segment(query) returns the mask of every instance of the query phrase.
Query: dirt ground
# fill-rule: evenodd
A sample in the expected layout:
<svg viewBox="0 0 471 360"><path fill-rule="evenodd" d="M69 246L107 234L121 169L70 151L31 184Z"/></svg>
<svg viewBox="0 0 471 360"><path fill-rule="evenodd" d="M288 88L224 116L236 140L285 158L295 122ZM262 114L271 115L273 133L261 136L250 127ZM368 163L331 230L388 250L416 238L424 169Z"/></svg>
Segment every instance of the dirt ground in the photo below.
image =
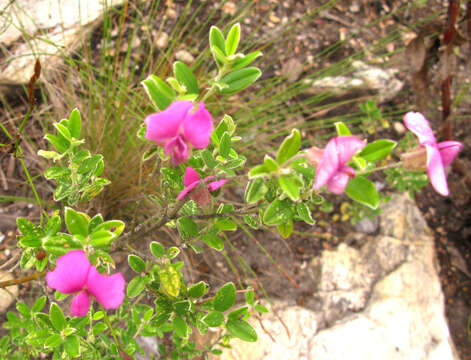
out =
<svg viewBox="0 0 471 360"><path fill-rule="evenodd" d="M427 9L408 6L409 2L400 0L380 1L339 1L327 10L321 11L315 19L298 21L297 27L304 29L289 42L289 47L276 49L260 65L266 76L283 73L283 66L290 61L311 64L301 69L298 76L301 77L352 54L398 27L406 28L423 16L422 12L432 13L438 11L444 12L438 19L446 22L446 6L438 1L428 1ZM462 359L471 359L471 347L467 331L467 324L471 309L471 191L463 174L450 170L448 179L451 195L447 198L439 197L429 185L416 197L416 201L434 234L443 290L446 298L446 313L453 339ZM347 222L331 222L331 215L322 213L316 229L301 226L296 228L297 233L287 242L279 236L268 232L253 231L253 237L238 231L230 240L234 245L227 254L236 264L247 263L257 278L252 285L259 290L262 283L269 296L280 295L303 306L312 292L305 269L309 261L323 250L335 247L356 230ZM284 0L280 1L257 1L249 18L243 22L244 33L248 34L255 30L267 38L287 19L298 17L323 5L325 1ZM21 216L33 219L38 216L36 209L26 203L0 203L0 237L5 236L0 243L0 264L16 254L8 249L14 244L16 217ZM218 287L221 277L234 277L223 257L209 252L201 257L185 252L195 267L189 276L206 280ZM24 184L24 174L18 163L8 153L0 153L0 193L4 195L31 196L28 189ZM471 140L470 103L465 100L460 103L456 111L453 136L465 145L459 157L467 169L471 168ZM380 109L394 109L409 103L414 108L409 75L402 67L400 77L404 80L407 91L402 91L398 97L382 105ZM312 62L316 55L369 23L368 29L353 37L351 41L318 62ZM456 73L455 84L467 81L471 78L465 59L461 56ZM439 69L431 66L430 82L433 98L429 104L439 103L439 84L436 80ZM40 164L34 162L34 149L30 148L26 160L36 174L41 172ZM42 139L40 128L37 124L27 132L33 142ZM439 107L429 111L437 116L431 120L434 129L439 129L441 125ZM401 38L389 44L391 53L405 45L407 38ZM20 295L24 297L34 295L34 288L28 285L21 289ZM51 195L48 184L41 184L38 190L47 197ZM182 2L174 0L174 9L178 14L184 6ZM247 285L243 273L238 271L235 280ZM389 66L388 61L394 62L400 54L385 58L383 66ZM266 15L268 19L259 30L255 27ZM233 11L231 5L237 7L237 2L229 2L225 11ZM382 21L382 17L398 9L397 14ZM384 137L398 137L395 132L388 130ZM206 1L207 11L211 11L212 1ZM272 260L260 250L260 244L270 255ZM0 108L0 121L4 121L4 110ZM339 211L339 204L335 204L334 213ZM6 140L0 132L0 143ZM16 103L17 109L24 105ZM408 32L414 34L413 29Z"/></svg>

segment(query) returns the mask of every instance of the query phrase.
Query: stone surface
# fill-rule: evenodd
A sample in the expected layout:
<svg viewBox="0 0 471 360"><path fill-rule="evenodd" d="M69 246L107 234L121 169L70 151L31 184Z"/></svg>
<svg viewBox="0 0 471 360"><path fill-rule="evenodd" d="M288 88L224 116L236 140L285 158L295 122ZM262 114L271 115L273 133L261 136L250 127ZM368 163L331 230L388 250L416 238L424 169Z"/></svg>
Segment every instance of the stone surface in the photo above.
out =
<svg viewBox="0 0 471 360"><path fill-rule="evenodd" d="M310 95L315 95L322 92L329 91L336 95L355 98L363 95L367 93L371 96L375 96L379 102L384 102L393 99L403 86L403 82L396 78L397 69L383 69L368 65L360 61L354 61L352 64L353 69L350 74L339 76L328 76L315 81L311 80L306 80L306 84L310 85L306 92Z"/></svg>
<svg viewBox="0 0 471 360"><path fill-rule="evenodd" d="M43 70L56 65L61 60L61 51L73 52L81 36L84 36L91 27L86 25L99 18L103 11L105 2L108 7L120 5L125 0L60 0L17 0L12 2L8 0L0 0L0 9L7 9L0 16L0 21L5 25L0 34L0 42L4 57L0 62L0 83L8 84L15 83L20 84L27 83L33 72L35 59L39 57Z"/></svg>
<svg viewBox="0 0 471 360"><path fill-rule="evenodd" d="M380 219L380 234L361 243L358 249L343 243L335 250L323 252L321 256L313 260L309 268L316 288L311 300L307 302L308 309L290 305L275 300L275 311L262 318L263 330L256 320L251 321L259 336L259 343L249 344L235 340L232 349L225 351L221 359L271 359L305 359L328 360L360 359L365 360L387 359L400 360L447 360L458 359L452 344L444 314L444 297L442 293L436 267L433 238L415 204L405 195L393 195L391 201L383 206L383 212Z"/></svg>
<svg viewBox="0 0 471 360"><path fill-rule="evenodd" d="M0 314L3 314L8 308L18 295L19 290L17 285L16 285L8 287L6 291L5 289L0 289ZM5 281L13 279L13 276L9 273L1 271L0 272L0 281Z"/></svg>

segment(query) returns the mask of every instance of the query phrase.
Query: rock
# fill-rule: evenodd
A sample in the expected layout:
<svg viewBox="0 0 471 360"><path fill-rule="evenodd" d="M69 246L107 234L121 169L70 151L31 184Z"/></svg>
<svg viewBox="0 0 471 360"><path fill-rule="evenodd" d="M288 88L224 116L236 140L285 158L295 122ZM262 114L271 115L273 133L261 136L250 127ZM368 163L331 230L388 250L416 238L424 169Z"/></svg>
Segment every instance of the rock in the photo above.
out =
<svg viewBox="0 0 471 360"><path fill-rule="evenodd" d="M168 43L168 39L169 37L167 33L163 32L161 32L156 39L156 46L160 49L162 49L166 47Z"/></svg>
<svg viewBox="0 0 471 360"><path fill-rule="evenodd" d="M386 359L399 360L458 360L451 340L444 313L444 298L437 272L433 238L420 212L407 195L393 195L391 200L384 205L380 221L379 235L363 242L357 241L361 246L357 249L343 243L335 250L324 251L320 257L314 259L308 269L316 286L312 299L307 301L308 310L275 300L275 311L262 317L263 329L253 317L249 320L258 333L259 342L252 344L233 341L231 350L224 350L221 360L232 359L258 360L263 359L288 359L343 360L352 358L366 360Z"/></svg>
<svg viewBox="0 0 471 360"><path fill-rule="evenodd" d="M187 64L189 64L193 63L194 59L193 55L189 52L185 50L180 50L176 52L175 57L178 60L183 62Z"/></svg>
<svg viewBox="0 0 471 360"><path fill-rule="evenodd" d="M362 221L356 222L354 226L356 231L367 234L372 234L376 232L378 228L379 224L378 219L377 217L373 217L372 219L366 217L361 220Z"/></svg>
<svg viewBox="0 0 471 360"><path fill-rule="evenodd" d="M13 301L15 301L17 296L18 296L19 290L17 285L12 286L8 287L5 289L0 289L0 314L2 314L6 311ZM13 278L13 276L9 273L1 271L0 272L0 281L5 281L14 279Z"/></svg>
<svg viewBox="0 0 471 360"><path fill-rule="evenodd" d="M160 356L158 350L158 344L157 337L147 337L139 336L136 338L136 342L144 349L144 355L136 354L136 359L139 360L156 359L160 359Z"/></svg>
<svg viewBox="0 0 471 360"><path fill-rule="evenodd" d="M386 70L368 65L360 61L355 61L351 64L354 69L350 75L329 76L316 80L306 80L306 84L309 85L307 92L310 95L315 95L326 91L330 91L336 95L355 98L356 97L363 96L362 93L366 92L376 95L378 102L384 102L393 99L403 86L403 82L394 76L398 73L398 69L388 69Z"/></svg>
<svg viewBox="0 0 471 360"><path fill-rule="evenodd" d="M283 64L281 71L281 76L286 76L289 83L293 83L299 79L299 77L304 70L304 67L302 63L296 58L291 58Z"/></svg>
<svg viewBox="0 0 471 360"><path fill-rule="evenodd" d="M55 67L61 60L62 56L57 56L62 51L73 52L82 36L86 36L87 30L92 28L88 24L96 20L103 14L104 0L97 1L93 0L63 0L59 1L47 0L18 0L14 1L6 0L0 0L0 9L5 9L2 19L10 19L11 23L0 36L4 57L0 63L0 84L23 84L28 82L32 74L36 58L40 58L43 74L49 68ZM120 5L125 0L111 0L106 2L108 7Z"/></svg>
<svg viewBox="0 0 471 360"><path fill-rule="evenodd" d="M236 14L237 10L237 8L233 1L226 1L222 7L222 12L229 15L233 16Z"/></svg>
<svg viewBox="0 0 471 360"><path fill-rule="evenodd" d="M399 135L404 135L406 131L406 129L404 125L400 122L394 122L393 124L393 128L395 132Z"/></svg>

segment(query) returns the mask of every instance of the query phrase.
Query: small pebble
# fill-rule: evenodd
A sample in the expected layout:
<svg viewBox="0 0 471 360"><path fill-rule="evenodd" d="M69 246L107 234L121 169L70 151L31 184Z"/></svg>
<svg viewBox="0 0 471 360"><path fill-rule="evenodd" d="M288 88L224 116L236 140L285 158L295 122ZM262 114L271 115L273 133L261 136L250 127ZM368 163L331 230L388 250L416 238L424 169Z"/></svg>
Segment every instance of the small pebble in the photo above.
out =
<svg viewBox="0 0 471 360"><path fill-rule="evenodd" d="M183 63L190 64L194 61L194 58L192 54L185 50L179 50L175 55L176 59L183 62Z"/></svg>

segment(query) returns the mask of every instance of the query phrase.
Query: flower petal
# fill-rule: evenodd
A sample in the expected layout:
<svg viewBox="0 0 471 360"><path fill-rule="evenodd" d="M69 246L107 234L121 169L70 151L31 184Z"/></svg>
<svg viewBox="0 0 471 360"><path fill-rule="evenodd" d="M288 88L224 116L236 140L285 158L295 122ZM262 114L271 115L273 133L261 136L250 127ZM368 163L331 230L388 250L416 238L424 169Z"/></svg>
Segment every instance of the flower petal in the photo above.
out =
<svg viewBox="0 0 471 360"><path fill-rule="evenodd" d="M214 191L216 190L225 184L228 180L224 179L222 180L220 180L212 182L209 183L208 186L209 191Z"/></svg>
<svg viewBox="0 0 471 360"><path fill-rule="evenodd" d="M422 145L426 143L435 144L436 140L432 130L431 129L427 120L421 113L417 112L407 112L404 117L404 122L407 128L416 135L419 139L419 143Z"/></svg>
<svg viewBox="0 0 471 360"><path fill-rule="evenodd" d="M315 184L314 182L313 188L317 190L326 184L337 172L340 166L339 162L339 158L337 150L336 138L332 138L328 143L325 148L316 171Z"/></svg>
<svg viewBox="0 0 471 360"><path fill-rule="evenodd" d="M203 102L200 102L197 110L193 114L190 110L187 115L184 121L183 129L183 133L186 140L190 142L195 148L201 149L206 148L209 144L211 133L212 133L213 125L211 114L207 111Z"/></svg>
<svg viewBox="0 0 471 360"><path fill-rule="evenodd" d="M185 171L185 173L183 181L185 187L186 187L195 182L199 182L200 178L198 174L193 168L189 167L187 167Z"/></svg>
<svg viewBox="0 0 471 360"><path fill-rule="evenodd" d="M171 154L172 162L175 166L179 164L188 160L189 155L188 150L188 146L185 142L180 135L178 135L165 144L164 151L165 155Z"/></svg>
<svg viewBox="0 0 471 360"><path fill-rule="evenodd" d="M439 143L438 146L442 160L443 166L445 167L451 164L463 146L460 142L454 141L445 141Z"/></svg>
<svg viewBox="0 0 471 360"><path fill-rule="evenodd" d="M181 100L183 101L175 101L163 111L149 115L145 118L146 128L146 139L153 141L162 147L168 140L178 135L181 126L187 114L193 106L193 102Z"/></svg>
<svg viewBox="0 0 471 360"><path fill-rule="evenodd" d="M348 182L351 178L355 176L355 172L353 168L345 166L338 172L327 182L326 187L329 192L340 195L344 193Z"/></svg>
<svg viewBox="0 0 471 360"><path fill-rule="evenodd" d="M427 170L428 176L434 189L441 195L446 196L449 194L447 183L445 170L442 161L439 150L436 144L430 145L426 144L427 158Z"/></svg>
<svg viewBox="0 0 471 360"><path fill-rule="evenodd" d="M125 281L121 273L117 273L113 275L105 275L99 274L95 267L91 265L87 281L87 287L89 291L105 309L115 309L119 307L124 299Z"/></svg>
<svg viewBox="0 0 471 360"><path fill-rule="evenodd" d="M74 297L71 304L71 312L73 316L80 316L78 317L84 316L87 314L90 306L90 298L88 292L85 290L83 290Z"/></svg>
<svg viewBox="0 0 471 360"><path fill-rule="evenodd" d="M86 283L87 276L91 265L83 250L72 250L57 259L57 265L54 271L47 273L46 277L47 285L51 288L66 294L71 294L83 289Z"/></svg>
<svg viewBox="0 0 471 360"><path fill-rule="evenodd" d="M351 158L351 157L361 149L366 146L367 143L355 136L339 136L335 138L336 142L337 150L339 158L339 163L344 166Z"/></svg>
<svg viewBox="0 0 471 360"><path fill-rule="evenodd" d="M186 187L181 191L177 197L177 200L181 200L182 199L192 190L198 186L199 182L198 180L197 182L195 182Z"/></svg>

